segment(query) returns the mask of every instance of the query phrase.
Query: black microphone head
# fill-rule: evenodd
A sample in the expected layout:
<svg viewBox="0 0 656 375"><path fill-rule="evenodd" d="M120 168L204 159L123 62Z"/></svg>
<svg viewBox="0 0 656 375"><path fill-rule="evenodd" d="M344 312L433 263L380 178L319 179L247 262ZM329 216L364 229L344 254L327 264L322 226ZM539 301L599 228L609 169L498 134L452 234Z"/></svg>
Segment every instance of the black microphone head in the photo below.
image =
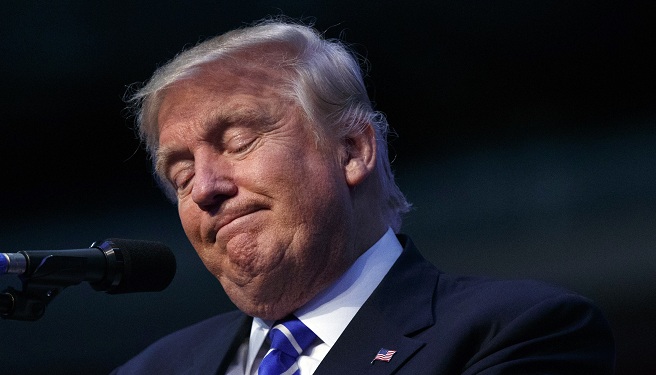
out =
<svg viewBox="0 0 656 375"><path fill-rule="evenodd" d="M160 291L166 288L171 282L176 272L176 260L171 250L166 246L160 243L148 241L112 238L105 241L111 243L111 246L116 252L118 256L123 258L123 271L119 283L115 286L108 289L107 293L112 294L116 294L136 292L145 292Z"/></svg>

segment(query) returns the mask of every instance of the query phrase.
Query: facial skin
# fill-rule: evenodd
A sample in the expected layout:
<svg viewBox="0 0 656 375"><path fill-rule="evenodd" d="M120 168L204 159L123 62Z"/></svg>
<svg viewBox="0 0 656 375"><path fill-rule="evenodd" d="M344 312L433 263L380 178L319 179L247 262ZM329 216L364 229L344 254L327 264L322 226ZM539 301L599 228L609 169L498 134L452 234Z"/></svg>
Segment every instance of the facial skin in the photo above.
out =
<svg viewBox="0 0 656 375"><path fill-rule="evenodd" d="M157 171L177 189L179 215L186 234L209 271L216 276L234 303L247 314L267 319L279 319L299 308L337 278L382 234L383 226L362 230L358 212L363 204L355 196L356 187L366 192L363 183L375 166L375 147L369 133L355 139L339 140L328 137L328 142L318 143L299 107L279 93L283 71L253 64L243 65L213 62L197 74L166 89L158 114L159 140Z"/></svg>

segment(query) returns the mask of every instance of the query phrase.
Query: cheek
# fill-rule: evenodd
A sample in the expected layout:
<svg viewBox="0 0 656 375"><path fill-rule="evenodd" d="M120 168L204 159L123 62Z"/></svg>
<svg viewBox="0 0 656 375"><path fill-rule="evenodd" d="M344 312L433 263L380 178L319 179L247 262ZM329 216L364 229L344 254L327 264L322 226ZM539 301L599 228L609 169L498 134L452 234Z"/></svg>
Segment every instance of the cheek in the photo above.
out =
<svg viewBox="0 0 656 375"><path fill-rule="evenodd" d="M188 203L182 201L178 203L178 212L184 232L188 238L194 246L199 243L200 239L200 227L199 216Z"/></svg>
<svg viewBox="0 0 656 375"><path fill-rule="evenodd" d="M270 190L278 196L283 195L299 203L306 204L305 199L321 200L324 194L329 193L339 183L342 173L336 161L331 159L330 155L322 154L319 150L303 148L286 147L278 149L276 153L272 153L260 159L249 168L251 181L256 181L259 186Z"/></svg>

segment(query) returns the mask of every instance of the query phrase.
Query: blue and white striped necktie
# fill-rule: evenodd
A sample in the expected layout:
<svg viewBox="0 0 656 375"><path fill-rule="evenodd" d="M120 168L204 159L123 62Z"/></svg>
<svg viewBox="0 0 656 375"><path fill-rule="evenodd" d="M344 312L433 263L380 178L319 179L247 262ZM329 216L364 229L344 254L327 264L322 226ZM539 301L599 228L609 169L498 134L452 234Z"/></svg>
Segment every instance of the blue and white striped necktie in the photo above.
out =
<svg viewBox="0 0 656 375"><path fill-rule="evenodd" d="M299 374L298 364L296 362L298 356L312 344L317 337L313 332L294 316L289 317L275 323L268 335L271 343L271 348L264 357L258 369L258 375L292 375Z"/></svg>

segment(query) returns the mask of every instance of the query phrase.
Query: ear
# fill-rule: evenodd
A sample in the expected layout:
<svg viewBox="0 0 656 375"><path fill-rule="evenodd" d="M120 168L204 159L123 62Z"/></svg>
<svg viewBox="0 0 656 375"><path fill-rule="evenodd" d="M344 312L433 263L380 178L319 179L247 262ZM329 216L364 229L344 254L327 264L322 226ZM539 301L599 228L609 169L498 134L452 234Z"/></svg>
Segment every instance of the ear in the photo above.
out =
<svg viewBox="0 0 656 375"><path fill-rule="evenodd" d="M355 134L348 135L342 140L345 153L342 160L346 181L350 188L360 185L374 169L376 165L376 159L377 147L375 132L372 125L369 123L365 126L363 131Z"/></svg>

